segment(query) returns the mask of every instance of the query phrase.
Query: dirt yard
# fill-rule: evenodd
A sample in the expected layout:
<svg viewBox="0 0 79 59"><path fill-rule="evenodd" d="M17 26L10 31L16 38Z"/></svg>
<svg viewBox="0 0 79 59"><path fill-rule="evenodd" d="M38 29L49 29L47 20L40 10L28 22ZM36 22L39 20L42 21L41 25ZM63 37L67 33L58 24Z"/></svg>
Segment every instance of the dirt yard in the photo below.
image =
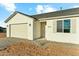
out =
<svg viewBox="0 0 79 59"><path fill-rule="evenodd" d="M5 38L6 37L6 33L0 33L0 38Z"/></svg>
<svg viewBox="0 0 79 59"><path fill-rule="evenodd" d="M4 43L3 47L4 45L7 46L3 49L0 49L0 55L3 56L79 56L79 45L69 44L64 43L54 42L43 40L39 40L33 41L25 39L11 38L6 38L6 41L4 38L3 45ZM6 42L7 39L7 43ZM16 40L16 44L15 42ZM4 44L5 42L6 44ZM0 45L1 47L1 43ZM13 44L10 44L11 43Z"/></svg>

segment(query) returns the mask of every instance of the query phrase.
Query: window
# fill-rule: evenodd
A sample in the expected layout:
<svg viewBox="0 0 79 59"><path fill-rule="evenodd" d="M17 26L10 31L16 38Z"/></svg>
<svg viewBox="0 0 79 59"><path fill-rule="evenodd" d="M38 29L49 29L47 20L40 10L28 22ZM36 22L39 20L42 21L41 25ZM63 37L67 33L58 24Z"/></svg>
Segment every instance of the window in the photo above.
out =
<svg viewBox="0 0 79 59"><path fill-rule="evenodd" d="M58 21L57 22L57 32L62 32L62 20Z"/></svg>
<svg viewBox="0 0 79 59"><path fill-rule="evenodd" d="M57 23L57 32L59 32L70 33L70 19L66 19L68 20L58 20Z"/></svg>
<svg viewBox="0 0 79 59"><path fill-rule="evenodd" d="M70 20L64 20L64 32L70 32Z"/></svg>

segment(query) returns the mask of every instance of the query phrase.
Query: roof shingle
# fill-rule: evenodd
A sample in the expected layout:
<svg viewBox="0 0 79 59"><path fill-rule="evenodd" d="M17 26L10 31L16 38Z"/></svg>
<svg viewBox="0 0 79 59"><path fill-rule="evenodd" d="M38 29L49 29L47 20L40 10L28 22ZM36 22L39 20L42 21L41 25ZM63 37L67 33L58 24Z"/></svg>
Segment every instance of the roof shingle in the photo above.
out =
<svg viewBox="0 0 79 59"><path fill-rule="evenodd" d="M35 15L32 16L35 17L37 19L43 18L54 17L63 16L72 15L79 14L79 8L71 8L73 9L69 9L57 11L48 13L41 14Z"/></svg>

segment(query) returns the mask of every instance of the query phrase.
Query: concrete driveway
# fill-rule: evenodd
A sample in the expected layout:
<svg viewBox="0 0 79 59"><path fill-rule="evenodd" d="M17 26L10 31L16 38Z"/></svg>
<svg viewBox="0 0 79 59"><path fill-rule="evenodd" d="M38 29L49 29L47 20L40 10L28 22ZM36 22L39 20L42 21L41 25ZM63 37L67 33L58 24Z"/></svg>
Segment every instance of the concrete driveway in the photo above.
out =
<svg viewBox="0 0 79 59"><path fill-rule="evenodd" d="M3 49L7 48L9 45L14 44L20 41L21 40L23 39L15 38L1 38L0 43L0 50Z"/></svg>

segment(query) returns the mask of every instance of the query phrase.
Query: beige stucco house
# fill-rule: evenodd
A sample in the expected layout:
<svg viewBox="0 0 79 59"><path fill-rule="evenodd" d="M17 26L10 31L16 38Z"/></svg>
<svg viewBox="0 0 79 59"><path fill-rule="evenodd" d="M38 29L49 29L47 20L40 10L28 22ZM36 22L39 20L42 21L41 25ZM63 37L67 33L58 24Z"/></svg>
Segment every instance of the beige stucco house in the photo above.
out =
<svg viewBox="0 0 79 59"><path fill-rule="evenodd" d="M27 15L23 13L15 11L5 22L7 26L7 37L12 37L23 38L33 40L41 38L46 38L44 39L54 41L61 42L70 43L79 44L79 8L73 8L75 9L70 9L58 11L47 13L35 15Z"/></svg>

